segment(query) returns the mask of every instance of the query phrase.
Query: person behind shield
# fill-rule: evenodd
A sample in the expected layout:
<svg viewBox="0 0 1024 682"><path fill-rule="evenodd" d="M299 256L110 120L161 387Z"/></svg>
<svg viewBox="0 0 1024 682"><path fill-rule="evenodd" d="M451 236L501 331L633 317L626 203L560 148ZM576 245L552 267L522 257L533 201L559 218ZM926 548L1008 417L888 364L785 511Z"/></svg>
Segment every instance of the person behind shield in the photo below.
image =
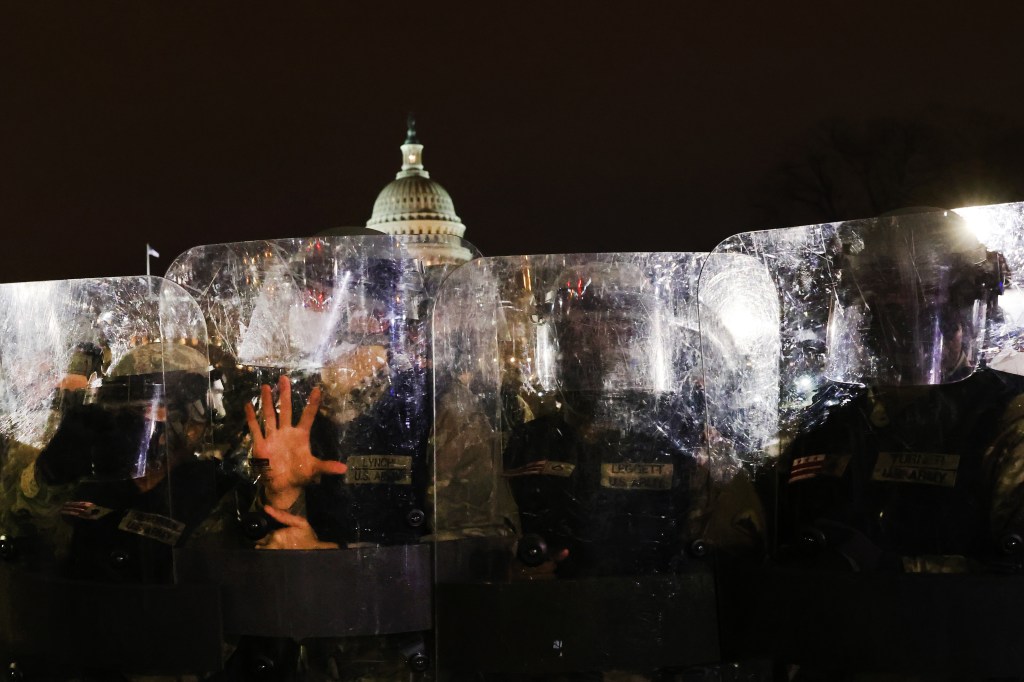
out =
<svg viewBox="0 0 1024 682"><path fill-rule="evenodd" d="M267 458L257 453L239 468L254 486L239 501L246 534L263 537L259 547L295 547L295 543L264 537L265 529L274 530L285 519L295 527L301 517L309 524L300 546L312 546L311 535L331 547L416 541L423 532L423 497L426 486L426 442L430 427L426 340L419 317L423 305L418 268L413 260L370 257L340 267L331 251L304 253L286 316L263 315L259 321L282 325L280 329L250 325L252 343L245 341L257 377L266 369L287 376L284 383L275 375L276 388L260 387L256 419L247 425L252 438L271 450ZM274 431L301 427L302 457L287 454L297 444L283 442ZM276 420L274 400L294 413L302 411L301 426ZM243 382L235 381L235 404L252 400ZM298 464L310 455L317 461L331 462L311 473ZM314 408L300 408L308 398L317 400ZM252 510L259 510L266 518L253 518ZM284 338L288 347L275 346ZM263 356L274 358L269 366ZM244 445L234 453L245 453Z"/></svg>
<svg viewBox="0 0 1024 682"><path fill-rule="evenodd" d="M259 473L258 496L263 512L274 521L267 534L254 545L259 549L279 550L344 549L418 541L424 519L411 523L413 513L423 509L426 438L429 432L429 395L426 391L427 366L417 340L425 342L416 317L401 302L401 264L380 262L363 286L358 306L350 310L318 372L294 380L285 373L278 377L276 391L267 383L260 387L260 407L245 404L246 421L251 435L254 467ZM335 679L380 674L386 669L408 677L407 649L412 641L418 651L425 646L419 633L395 635L308 639L286 645L282 639L251 643L263 656L274 659L281 670L295 670L301 661L307 676Z"/></svg>
<svg viewBox="0 0 1024 682"><path fill-rule="evenodd" d="M278 414L274 409L274 393L267 383L261 387L262 430L252 404L245 405L249 429L253 439L253 455L260 473L261 500L266 514L285 527L275 529L257 543L257 547L269 549L304 549L352 546L362 543L387 544L418 537L418 528L409 524L409 517L422 503L425 487L420 477L425 475L426 417L425 368L409 365L399 369L402 359L388 349L379 328L361 336L361 344L342 342L319 373L320 385L308 390L308 398L297 423L292 427L294 393L291 379L283 374L278 381Z"/></svg>
<svg viewBox="0 0 1024 682"><path fill-rule="evenodd" d="M41 449L13 439L5 439L0 474L0 542L3 557L48 563L66 554L69 528L61 522L59 510L69 490L67 486L48 486L37 480L35 465ZM109 350L91 342L80 342L75 345L66 373L57 384L50 401L50 411L45 428L44 440L49 440L60 424L63 412L81 408L85 401L90 381L102 376L109 362Z"/></svg>
<svg viewBox="0 0 1024 682"><path fill-rule="evenodd" d="M836 299L829 322L828 373L836 381L824 391L845 397L839 400L818 399L816 405L832 405L831 411L810 421L817 426L797 436L780 461L778 554L781 560L840 570L920 572L956 572L989 569L1018 571L1024 568L1024 452L1022 430L1024 380L978 364L977 351L996 313L997 300L1008 277L1002 256L985 250L958 216L945 210L892 217L842 233L835 263L837 271Z"/></svg>
<svg viewBox="0 0 1024 682"><path fill-rule="evenodd" d="M154 342L133 348L115 365L84 404L71 406L64 414L52 438L23 478L32 482L29 491L38 497L56 489L65 489L58 512L69 539L60 564L65 577L106 582L162 583L171 581L171 549L185 542L208 516L224 492L215 464L197 455L208 425L208 366L205 355L187 346ZM169 490L168 477L173 470L176 487Z"/></svg>
<svg viewBox="0 0 1024 682"><path fill-rule="evenodd" d="M553 570L558 577L643 574L678 570L688 561L687 546L699 537L690 512L700 507L707 472L699 464L702 434L698 419L701 407L696 386L675 386L668 390L654 390L649 363L652 344L649 316L655 307L643 275L630 265L593 263L563 277L549 316L557 339L559 365L557 407L513 427L504 452L504 475L517 505L523 533L517 554L523 565L541 567L542 574Z"/></svg>

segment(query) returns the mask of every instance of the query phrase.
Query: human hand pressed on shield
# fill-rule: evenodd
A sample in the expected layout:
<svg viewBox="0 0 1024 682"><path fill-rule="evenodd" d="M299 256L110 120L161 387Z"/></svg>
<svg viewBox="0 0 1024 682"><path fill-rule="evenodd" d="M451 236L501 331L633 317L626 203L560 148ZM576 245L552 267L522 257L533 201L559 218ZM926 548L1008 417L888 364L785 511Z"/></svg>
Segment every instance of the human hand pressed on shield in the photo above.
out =
<svg viewBox="0 0 1024 682"><path fill-rule="evenodd" d="M338 549L338 544L320 541L306 518L265 505L264 509L267 514L285 526L269 533L254 545L259 549L277 549L296 550L319 549Z"/></svg>
<svg viewBox="0 0 1024 682"><path fill-rule="evenodd" d="M319 387L313 389L297 425L292 426L291 384L287 376L281 375L279 382L279 412L275 413L271 387L265 383L261 390L262 412L264 419L263 430L257 420L252 404L245 405L247 422L253 439L253 455L264 462L260 477L267 499L276 510L289 509L297 500L304 486L318 479L323 474L337 475L344 474L348 468L344 463L319 459L312 454L310 447L310 431L319 407L321 395Z"/></svg>

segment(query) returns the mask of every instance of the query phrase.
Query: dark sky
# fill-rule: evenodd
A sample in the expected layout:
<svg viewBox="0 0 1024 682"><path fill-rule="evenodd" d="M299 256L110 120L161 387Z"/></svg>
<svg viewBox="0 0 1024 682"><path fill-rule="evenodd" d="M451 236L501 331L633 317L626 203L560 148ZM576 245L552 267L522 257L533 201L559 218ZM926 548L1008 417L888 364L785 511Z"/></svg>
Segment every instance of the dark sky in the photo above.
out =
<svg viewBox="0 0 1024 682"><path fill-rule="evenodd" d="M623 3L603 11L593 3L568 6L480 3L457 8L439 3L377 3L377 10L352 3L110 3L9 2L0 7L0 282L143 273L146 241L162 252L153 272L161 274L176 254L196 244L309 234L330 226L365 224L377 193L397 172L406 111L416 110L427 170L448 189L473 241L486 254L614 250L707 250L730 233L766 227L753 198L774 169L795 155L813 127L830 118L857 120L886 115L925 116L937 108L962 108L1001 115L1024 126L1024 51L1018 34L1024 12L1003 4L854 2L724 3Z"/></svg>

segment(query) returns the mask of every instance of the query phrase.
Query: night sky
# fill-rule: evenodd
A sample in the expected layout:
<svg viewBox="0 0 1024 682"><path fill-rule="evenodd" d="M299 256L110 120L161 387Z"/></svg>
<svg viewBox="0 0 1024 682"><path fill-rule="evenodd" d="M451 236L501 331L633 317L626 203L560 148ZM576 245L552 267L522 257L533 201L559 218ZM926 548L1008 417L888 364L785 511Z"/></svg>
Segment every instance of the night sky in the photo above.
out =
<svg viewBox="0 0 1024 682"><path fill-rule="evenodd" d="M365 224L377 194L399 168L406 113L415 110L427 170L450 191L469 238L487 255L573 251L708 250L730 233L786 225L786 212L764 208L788 200L776 179L780 168L806 157L823 122L855 125L880 119L963 121L1024 136L1024 54L1019 3L917 3L902 10L890 2L698 3L579 5L380 3L376 10L352 3L89 3L8 2L0 6L0 282L143 273L146 241L162 253L152 268L159 275L177 254L195 244L306 235L332 226ZM1012 155L992 164L1009 177L988 197L986 180L966 183L979 201L1024 199L1015 172L1024 160ZM988 160L972 157L970 173L983 178Z"/></svg>

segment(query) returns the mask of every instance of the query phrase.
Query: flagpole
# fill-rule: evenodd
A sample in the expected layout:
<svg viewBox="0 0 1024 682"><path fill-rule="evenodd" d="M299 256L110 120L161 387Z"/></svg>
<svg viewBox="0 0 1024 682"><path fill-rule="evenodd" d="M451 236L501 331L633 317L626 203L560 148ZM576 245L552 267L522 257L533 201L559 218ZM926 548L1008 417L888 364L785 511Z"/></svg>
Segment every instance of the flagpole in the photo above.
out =
<svg viewBox="0 0 1024 682"><path fill-rule="evenodd" d="M149 290L149 296L150 300L154 300L154 295L152 287L151 271L150 266L150 256L159 258L159 253L148 243L146 243L146 274L147 286Z"/></svg>
<svg viewBox="0 0 1024 682"><path fill-rule="evenodd" d="M159 254L148 242L146 245L146 276L150 277L151 273L150 266L150 256L154 257L159 258Z"/></svg>

